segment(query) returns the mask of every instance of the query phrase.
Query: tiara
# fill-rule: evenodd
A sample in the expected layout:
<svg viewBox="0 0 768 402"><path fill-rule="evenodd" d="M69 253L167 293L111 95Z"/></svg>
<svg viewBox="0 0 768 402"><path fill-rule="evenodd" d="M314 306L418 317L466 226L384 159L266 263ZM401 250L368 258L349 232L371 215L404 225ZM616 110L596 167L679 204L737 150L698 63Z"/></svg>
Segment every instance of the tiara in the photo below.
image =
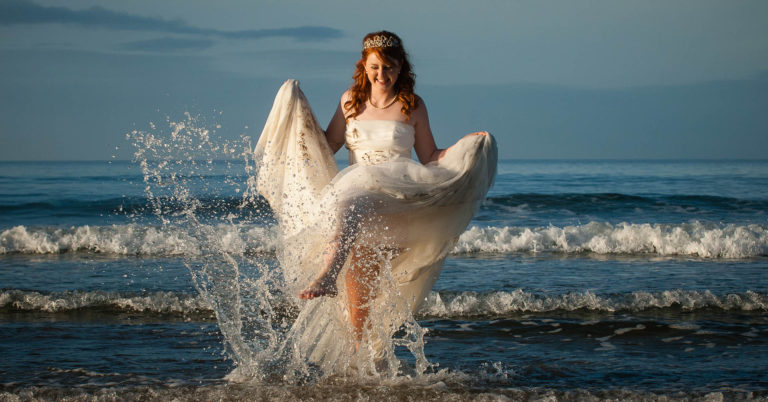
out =
<svg viewBox="0 0 768 402"><path fill-rule="evenodd" d="M385 47L396 47L400 45L398 39L393 36L380 35L376 35L364 41L363 45L363 49Z"/></svg>

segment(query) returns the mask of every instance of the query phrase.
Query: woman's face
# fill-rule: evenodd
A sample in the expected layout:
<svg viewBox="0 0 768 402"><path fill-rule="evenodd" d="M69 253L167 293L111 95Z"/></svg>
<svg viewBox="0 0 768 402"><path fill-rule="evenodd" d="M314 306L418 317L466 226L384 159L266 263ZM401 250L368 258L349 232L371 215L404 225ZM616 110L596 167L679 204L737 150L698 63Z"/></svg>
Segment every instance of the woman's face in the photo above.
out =
<svg viewBox="0 0 768 402"><path fill-rule="evenodd" d="M382 61L376 53L370 53L367 58L365 64L366 75L373 88L388 90L391 90L394 86L400 71L399 65L394 64Z"/></svg>

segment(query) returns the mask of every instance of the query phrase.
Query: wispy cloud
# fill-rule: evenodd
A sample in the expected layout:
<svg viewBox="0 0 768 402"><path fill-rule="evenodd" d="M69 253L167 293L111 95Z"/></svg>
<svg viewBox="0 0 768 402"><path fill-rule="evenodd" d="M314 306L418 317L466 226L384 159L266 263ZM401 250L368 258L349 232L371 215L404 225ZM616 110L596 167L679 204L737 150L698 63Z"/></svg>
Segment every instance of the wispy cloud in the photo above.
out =
<svg viewBox="0 0 768 402"><path fill-rule="evenodd" d="M117 30L127 30L208 36L238 39L258 39L274 37L287 37L303 41L320 41L342 37L344 32L334 28L319 26L308 26L273 29L263 29L228 31L204 28L193 26L180 19L170 20L161 18L147 17L126 13L114 11L97 6L81 10L77 10L64 7L48 7L24 0L1 0L0 5L0 25L31 24L49 24L53 23L77 25L87 27Z"/></svg>
<svg viewBox="0 0 768 402"><path fill-rule="evenodd" d="M213 46L215 42L213 40L205 38L182 38L167 37L155 39L138 41L123 43L119 48L126 50L133 50L155 52L163 52L183 50L200 50L207 49Z"/></svg>
<svg viewBox="0 0 768 402"><path fill-rule="evenodd" d="M257 39L271 37L291 37L298 40L305 41L318 41L343 37L343 32L334 28L318 26L303 26L301 27L271 29L250 30L232 31L215 31L214 35L228 38L247 39Z"/></svg>

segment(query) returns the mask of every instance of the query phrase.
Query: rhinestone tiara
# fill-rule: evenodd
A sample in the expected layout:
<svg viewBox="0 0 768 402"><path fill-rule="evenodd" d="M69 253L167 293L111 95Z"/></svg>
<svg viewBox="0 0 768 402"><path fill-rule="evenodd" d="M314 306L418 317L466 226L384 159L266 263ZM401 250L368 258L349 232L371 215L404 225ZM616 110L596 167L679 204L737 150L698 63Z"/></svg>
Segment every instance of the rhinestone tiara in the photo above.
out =
<svg viewBox="0 0 768 402"><path fill-rule="evenodd" d="M373 48L390 47L396 47L400 45L398 39L392 36L380 35L376 35L364 41L363 45L363 49Z"/></svg>

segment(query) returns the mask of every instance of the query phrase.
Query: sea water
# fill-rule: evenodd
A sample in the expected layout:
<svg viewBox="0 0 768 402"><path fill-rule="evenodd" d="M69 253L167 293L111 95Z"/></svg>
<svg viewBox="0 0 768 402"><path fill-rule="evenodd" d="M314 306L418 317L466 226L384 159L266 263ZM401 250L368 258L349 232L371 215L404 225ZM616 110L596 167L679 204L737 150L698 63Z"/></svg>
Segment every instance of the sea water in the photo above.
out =
<svg viewBox="0 0 768 402"><path fill-rule="evenodd" d="M293 363L268 356L302 306L290 296L268 292L275 268L276 227L267 205L248 191L253 161L243 160L234 145L210 145L208 149L232 157L226 160L207 159L192 153L161 168L153 158L106 162L0 162L0 394L3 398L248 399L260 398L421 399L555 398L676 399L765 398L768 393L768 161L500 161L495 185L447 261L441 277L415 319L425 331L423 349L430 368L420 373L407 347L396 351L403 364L398 375L383 377L300 375L275 365ZM249 364L257 375L233 381L232 373ZM243 316L270 319L250 326Z"/></svg>

